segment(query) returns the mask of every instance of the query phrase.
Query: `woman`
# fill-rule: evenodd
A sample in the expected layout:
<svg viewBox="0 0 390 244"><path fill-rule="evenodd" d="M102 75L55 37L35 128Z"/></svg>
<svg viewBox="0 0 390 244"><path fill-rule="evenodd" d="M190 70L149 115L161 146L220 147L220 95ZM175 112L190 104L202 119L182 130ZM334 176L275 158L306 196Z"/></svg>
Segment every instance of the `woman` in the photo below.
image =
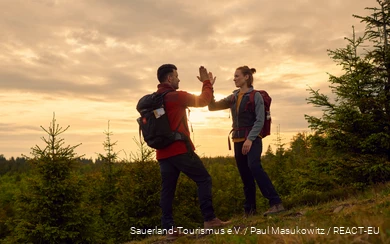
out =
<svg viewBox="0 0 390 244"><path fill-rule="evenodd" d="M259 135L265 122L264 103L262 95L257 91L254 95L254 109L250 109L248 105L250 93L253 91L253 74L257 71L246 66L243 66L236 69L234 76L235 85L240 89L235 90L231 95L217 102L214 99L209 105L209 110L213 111L231 108L233 124L232 135L232 139L234 143L234 151L236 163L244 186L245 204L244 202L245 217L256 214L256 182L262 194L269 200L270 209L264 213L264 216L280 212L284 210L281 200L272 183L267 174L262 167L261 163L262 143L262 139Z"/></svg>

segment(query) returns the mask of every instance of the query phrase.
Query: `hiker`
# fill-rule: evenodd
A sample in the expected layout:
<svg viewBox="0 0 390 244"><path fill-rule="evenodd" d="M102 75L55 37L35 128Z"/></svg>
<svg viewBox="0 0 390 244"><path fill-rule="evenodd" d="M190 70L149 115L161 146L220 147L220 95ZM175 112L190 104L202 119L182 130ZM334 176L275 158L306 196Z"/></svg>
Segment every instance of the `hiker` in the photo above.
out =
<svg viewBox="0 0 390 244"><path fill-rule="evenodd" d="M237 167L242 179L245 198L244 209L246 217L256 214L256 182L263 196L268 199L271 208L263 214L265 216L283 211L284 209L282 202L271 181L261 165L262 139L260 133L263 127L265 119L264 106L264 101L262 95L258 92L254 92L254 107L253 111L248 108L248 104L251 92L254 90L253 85L253 74L257 71L246 66L243 66L236 69L234 76L234 81L237 88L232 94L217 102L213 98L208 107L210 111L220 110L230 108L233 122L232 139L234 143L234 153Z"/></svg>
<svg viewBox="0 0 390 244"><path fill-rule="evenodd" d="M199 74L198 79L202 81L203 85L201 94L199 96L188 93L184 91L177 91L180 80L178 76L177 67L172 64L164 64L157 69L157 77L159 81L157 93L163 93L171 90L164 97L165 110L167 114L171 129L179 132L185 135L187 141L179 140L174 142L165 148L156 150L156 156L159 163L162 181L162 185L160 203L162 210L162 216L161 220L163 229L170 229L175 227L172 212L172 205L178 178L181 171L185 174L197 184L199 201L201 210L204 220L204 229L220 227L230 223L221 221L215 215L212 203L212 179L199 157L194 151L195 148L190 138L190 133L188 126L186 112L186 107L203 107L209 104L213 96L213 85L215 81L211 73L207 73L207 69L202 66L199 69ZM166 236L167 239L174 239L178 236L177 232Z"/></svg>

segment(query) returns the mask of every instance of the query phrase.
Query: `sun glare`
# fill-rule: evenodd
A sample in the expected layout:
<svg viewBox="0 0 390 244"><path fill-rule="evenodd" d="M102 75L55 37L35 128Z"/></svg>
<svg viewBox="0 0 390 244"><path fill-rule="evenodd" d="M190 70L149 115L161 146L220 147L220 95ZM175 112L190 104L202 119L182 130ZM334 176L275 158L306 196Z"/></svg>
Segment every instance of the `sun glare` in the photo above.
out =
<svg viewBox="0 0 390 244"><path fill-rule="evenodd" d="M231 120L229 117L230 110L228 109L216 111L209 111L207 106L205 107L199 108L195 108L191 107L187 113L188 119L191 125L192 123L193 127L204 127L211 128L224 127L228 128L231 124ZM218 94L214 94L215 98L217 101L225 97L226 97L226 95Z"/></svg>

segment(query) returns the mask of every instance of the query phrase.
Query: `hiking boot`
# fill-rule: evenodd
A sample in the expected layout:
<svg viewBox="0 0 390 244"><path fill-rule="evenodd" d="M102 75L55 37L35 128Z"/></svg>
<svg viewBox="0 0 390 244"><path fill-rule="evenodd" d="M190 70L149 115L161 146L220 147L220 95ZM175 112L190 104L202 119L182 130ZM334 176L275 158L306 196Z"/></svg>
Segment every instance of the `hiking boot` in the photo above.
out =
<svg viewBox="0 0 390 244"><path fill-rule="evenodd" d="M219 218L215 218L209 221L205 221L204 224L204 229L210 229L214 228L221 227L225 226L231 223L231 221L225 221L225 222L220 220Z"/></svg>
<svg viewBox="0 0 390 244"><path fill-rule="evenodd" d="M172 230L174 231L171 232L170 230L165 237L167 241L173 241L177 239L179 237L184 236L184 234L183 233L179 233L179 231L175 226Z"/></svg>
<svg viewBox="0 0 390 244"><path fill-rule="evenodd" d="M285 211L284 207L283 207L282 203L278 203L280 204L276 204L272 206L271 207L270 209L263 213L263 216L265 216L269 215L274 214Z"/></svg>

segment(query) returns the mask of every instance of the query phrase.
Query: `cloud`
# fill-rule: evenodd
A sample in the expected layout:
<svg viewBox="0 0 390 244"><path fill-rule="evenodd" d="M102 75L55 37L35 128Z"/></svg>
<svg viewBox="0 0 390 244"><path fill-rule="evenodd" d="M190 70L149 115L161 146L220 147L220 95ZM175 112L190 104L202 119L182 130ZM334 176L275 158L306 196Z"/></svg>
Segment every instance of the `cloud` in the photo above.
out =
<svg viewBox="0 0 390 244"><path fill-rule="evenodd" d="M309 95L307 87L327 89L328 72L336 75L341 71L327 55L327 50L346 46L344 36L351 36L353 24L359 35L365 27L351 14L367 15L366 7L376 5L370 0L331 0L327 1L285 0L274 2L262 0L217 0L213 1L141 0L84 0L5 0L0 2L2 13L0 25L0 103L5 106L0 113L0 129L4 139L8 131L23 133L32 123L38 125L50 120L53 112L60 112L64 122L75 126L80 134L103 131L108 118L115 121L121 138L128 141L124 136L137 135L135 104L142 95L154 91L157 85L156 70L163 63L173 63L177 65L180 79L180 89L199 94L201 89L197 76L199 66L204 65L217 76L214 92L227 96L234 90L233 75L236 68L245 65L256 68L255 88L267 90L273 99L273 115L276 123L280 123L285 130L292 131L307 128L307 124L303 117L303 113L317 113L318 109L307 104L305 100ZM226 112L193 119L196 126L202 127L202 120L210 121L211 125L222 124L229 127L231 122L224 123ZM215 132L214 137L220 138L219 132Z"/></svg>
<svg viewBox="0 0 390 244"><path fill-rule="evenodd" d="M40 131L39 128L33 127L35 126L30 126L26 125L24 126L20 126L15 124L5 123L0 123L0 134L7 134L15 132L25 131L32 132Z"/></svg>

